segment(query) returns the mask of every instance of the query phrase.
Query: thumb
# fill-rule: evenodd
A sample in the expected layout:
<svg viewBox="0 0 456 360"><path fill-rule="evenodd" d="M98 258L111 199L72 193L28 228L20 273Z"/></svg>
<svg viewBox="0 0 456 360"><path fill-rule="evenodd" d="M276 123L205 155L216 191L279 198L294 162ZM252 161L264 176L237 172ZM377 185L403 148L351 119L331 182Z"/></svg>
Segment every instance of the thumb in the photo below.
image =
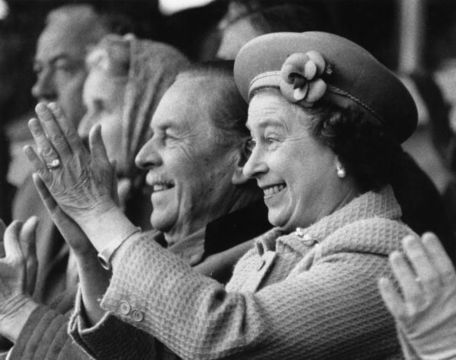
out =
<svg viewBox="0 0 456 360"><path fill-rule="evenodd" d="M93 126L89 134L89 145L90 151L94 159L102 164L111 166L108 157L105 145L102 138L101 131L101 127L98 123L97 125Z"/></svg>
<svg viewBox="0 0 456 360"><path fill-rule="evenodd" d="M18 259L22 258L22 252L19 241L19 234L21 230L22 226L22 222L15 220L7 227L4 236L4 240L5 254L7 258Z"/></svg>
<svg viewBox="0 0 456 360"><path fill-rule="evenodd" d="M36 243L35 239L37 226L39 222L38 217L32 215L24 224L20 232L20 243L24 257L27 259L34 259L36 256Z"/></svg>

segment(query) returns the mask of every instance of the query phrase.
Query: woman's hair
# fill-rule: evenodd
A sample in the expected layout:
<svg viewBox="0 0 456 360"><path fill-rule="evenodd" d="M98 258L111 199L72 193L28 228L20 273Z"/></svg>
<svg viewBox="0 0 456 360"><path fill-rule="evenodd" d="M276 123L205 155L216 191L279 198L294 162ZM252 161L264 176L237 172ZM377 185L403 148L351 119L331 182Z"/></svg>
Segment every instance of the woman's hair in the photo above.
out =
<svg viewBox="0 0 456 360"><path fill-rule="evenodd" d="M87 56L86 60L87 68L89 69L97 68L105 72L115 78L123 78L128 76L130 64L130 42L121 36L115 35L107 35L97 45L93 47Z"/></svg>
<svg viewBox="0 0 456 360"><path fill-rule="evenodd" d="M234 61L228 60L221 60L219 61L212 61L194 65L180 74L179 76L188 76L196 78L201 77L206 78L207 82L208 96L200 100L208 102L211 113L211 119L218 130L220 143L228 146L232 146L241 142L245 142L249 136L249 132L246 126L247 114L248 106L241 96L234 81L233 74Z"/></svg>
<svg viewBox="0 0 456 360"><path fill-rule="evenodd" d="M346 169L348 174L352 175L361 191L378 191L384 186L391 183L393 173L395 168L395 164L402 150L396 139L379 123L375 123L364 115L362 111L354 107L343 109L326 102L314 108L307 108L303 110L311 115L310 132L318 141L331 149L337 156Z"/></svg>

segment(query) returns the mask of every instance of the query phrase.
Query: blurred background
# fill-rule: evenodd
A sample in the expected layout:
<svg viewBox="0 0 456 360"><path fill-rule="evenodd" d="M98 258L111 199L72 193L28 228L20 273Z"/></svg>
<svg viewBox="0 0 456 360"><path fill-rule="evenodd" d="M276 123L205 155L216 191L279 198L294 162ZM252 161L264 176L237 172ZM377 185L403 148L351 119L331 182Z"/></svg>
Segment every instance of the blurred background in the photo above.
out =
<svg viewBox="0 0 456 360"><path fill-rule="evenodd" d="M440 191L444 192L452 181L455 168L453 162L453 139L456 128L456 0L317 0L324 5L331 20L333 31L353 40L368 49L384 64L399 74L414 96L418 105L420 116L420 124L416 133L404 146L429 175ZM11 190L20 185L29 170L25 160L21 160L23 144L30 139L25 123L31 115L35 101L29 92L36 78L33 72L33 61L37 38L44 25L46 14L54 8L66 4L89 3L100 9L128 15L133 20L137 35L173 44L194 60L205 60L214 58L221 39L221 21L227 14L228 2L224 0L155 0L95 1L0 0L0 108L2 133L1 144L2 165L1 174L5 174L7 182L0 185L6 187L12 185ZM15 158L14 162L8 162L8 156Z"/></svg>

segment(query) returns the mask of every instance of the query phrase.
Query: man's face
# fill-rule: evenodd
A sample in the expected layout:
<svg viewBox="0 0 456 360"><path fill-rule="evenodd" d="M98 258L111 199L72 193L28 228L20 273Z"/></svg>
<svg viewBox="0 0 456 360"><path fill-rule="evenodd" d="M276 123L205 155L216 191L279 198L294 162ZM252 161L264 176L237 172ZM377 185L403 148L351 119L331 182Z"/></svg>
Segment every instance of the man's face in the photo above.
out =
<svg viewBox="0 0 456 360"><path fill-rule="evenodd" d="M77 29L78 25L77 23L70 24L61 22L48 25L39 38L35 60L34 68L37 76L36 82L32 89L32 93L35 98L40 101L52 101L57 102L64 112L68 119L76 125L84 114L85 110L82 100L82 89L86 76L85 59L87 44L80 35L81 29Z"/></svg>
<svg viewBox="0 0 456 360"><path fill-rule="evenodd" d="M154 228L163 231L169 238L174 234L189 234L204 227L211 221L227 213L232 204L235 187L232 183L232 178L240 150L221 143L218 131L213 124L211 117L214 110L210 104L218 96L215 88L207 89L207 79L180 77L165 94L158 106L151 122L153 137L143 146L136 159L137 165L148 170L146 181L152 188L151 202L153 209L151 216L151 223Z"/></svg>

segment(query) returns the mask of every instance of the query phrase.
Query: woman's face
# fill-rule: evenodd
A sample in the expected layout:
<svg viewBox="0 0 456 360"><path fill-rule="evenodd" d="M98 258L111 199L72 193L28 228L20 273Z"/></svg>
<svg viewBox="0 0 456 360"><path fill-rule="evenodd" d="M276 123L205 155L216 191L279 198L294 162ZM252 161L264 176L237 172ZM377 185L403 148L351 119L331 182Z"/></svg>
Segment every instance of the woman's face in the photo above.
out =
<svg viewBox="0 0 456 360"><path fill-rule="evenodd" d="M102 137L106 147L109 159L119 161L119 146L121 142L122 134L122 121L124 98L126 83L126 78L116 78L111 76L103 70L95 67L90 70L84 85L83 92L83 100L86 107L86 113L79 124L78 129L78 133L83 139L87 139L90 129L97 124L101 124L102 130Z"/></svg>
<svg viewBox="0 0 456 360"><path fill-rule="evenodd" d="M309 133L310 115L297 106L290 104L278 94L271 91L257 93L250 102L247 126L251 131L253 149L250 157L244 168L244 175L256 178L258 185L264 192L264 200L269 210L268 215L270 223L287 231L293 231L298 227L306 227L332 212L336 208L340 198L341 181L336 174L336 155L327 147L321 144Z"/></svg>

